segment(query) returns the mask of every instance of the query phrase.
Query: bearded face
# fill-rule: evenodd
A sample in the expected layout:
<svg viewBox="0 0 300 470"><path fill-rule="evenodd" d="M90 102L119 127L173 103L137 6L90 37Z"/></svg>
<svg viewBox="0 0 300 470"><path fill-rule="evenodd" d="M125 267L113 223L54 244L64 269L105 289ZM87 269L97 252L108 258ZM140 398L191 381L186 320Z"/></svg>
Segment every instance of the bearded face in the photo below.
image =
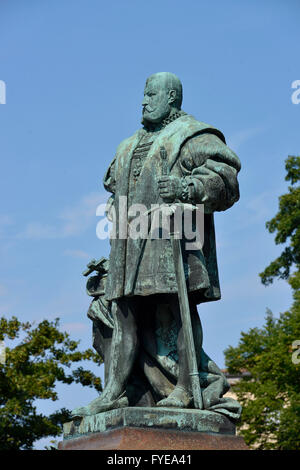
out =
<svg viewBox="0 0 300 470"><path fill-rule="evenodd" d="M146 86L144 92L144 99L142 104L143 108L143 121L151 124L155 124L160 123L163 119L169 115L171 108L169 101L170 97L170 93L163 80L158 77L154 77L147 81Z"/></svg>

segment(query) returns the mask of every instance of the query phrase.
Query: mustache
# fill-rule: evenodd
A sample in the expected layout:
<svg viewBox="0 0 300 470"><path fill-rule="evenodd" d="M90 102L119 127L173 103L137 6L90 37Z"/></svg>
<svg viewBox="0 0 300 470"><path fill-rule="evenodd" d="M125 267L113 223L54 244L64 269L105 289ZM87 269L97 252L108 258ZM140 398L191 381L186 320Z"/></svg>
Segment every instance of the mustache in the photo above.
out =
<svg viewBox="0 0 300 470"><path fill-rule="evenodd" d="M154 109L147 105L144 105L143 108L143 113L148 112L152 112Z"/></svg>

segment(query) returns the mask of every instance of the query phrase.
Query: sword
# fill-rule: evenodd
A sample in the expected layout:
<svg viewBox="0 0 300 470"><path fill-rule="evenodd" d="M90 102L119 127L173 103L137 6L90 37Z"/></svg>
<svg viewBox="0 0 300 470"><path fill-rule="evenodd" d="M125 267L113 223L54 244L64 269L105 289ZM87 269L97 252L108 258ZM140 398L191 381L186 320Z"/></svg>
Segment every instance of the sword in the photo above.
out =
<svg viewBox="0 0 300 470"><path fill-rule="evenodd" d="M188 363L189 373L193 398L195 408L199 409L203 409L203 403L196 354L191 319L189 303L185 276L179 232L174 231L174 218L173 219L172 227L170 231L170 237L173 255L174 266L177 284L181 319ZM164 147L161 147L160 152L162 163L162 172L165 177L169 174L169 169L167 163L167 153Z"/></svg>

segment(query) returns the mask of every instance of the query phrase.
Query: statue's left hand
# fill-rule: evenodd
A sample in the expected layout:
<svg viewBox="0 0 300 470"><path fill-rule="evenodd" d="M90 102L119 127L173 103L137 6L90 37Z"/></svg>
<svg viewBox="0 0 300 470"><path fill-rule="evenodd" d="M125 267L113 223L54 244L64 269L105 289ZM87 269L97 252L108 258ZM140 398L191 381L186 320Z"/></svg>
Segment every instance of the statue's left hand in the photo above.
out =
<svg viewBox="0 0 300 470"><path fill-rule="evenodd" d="M158 187L160 196L164 199L164 202L173 202L178 198L179 198L182 192L182 187L181 180L179 177L171 175L172 176L163 176L158 179Z"/></svg>

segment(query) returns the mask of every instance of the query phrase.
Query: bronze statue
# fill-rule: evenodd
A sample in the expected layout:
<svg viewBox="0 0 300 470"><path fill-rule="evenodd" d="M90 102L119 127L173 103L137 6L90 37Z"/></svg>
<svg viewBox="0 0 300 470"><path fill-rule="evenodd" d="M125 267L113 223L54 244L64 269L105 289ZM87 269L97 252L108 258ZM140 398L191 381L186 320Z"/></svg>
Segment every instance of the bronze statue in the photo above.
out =
<svg viewBox="0 0 300 470"><path fill-rule="evenodd" d="M242 409L235 400L222 397L229 388L227 380L215 363L207 356L202 347L202 328L196 305L220 299L214 225L214 212L228 210L239 198L238 173L240 169L240 160L226 144L224 136L220 131L182 111L182 84L173 73L161 72L147 78L144 94L142 128L121 143L104 177L104 187L111 193L108 212L113 215L115 235L111 240L111 250L109 260L102 259L89 265L85 276L95 270L96 274L87 280L87 293L94 297L88 312L93 324L94 347L105 360L105 386L101 395L88 405L73 411L73 416L87 416L117 408L129 406L200 408L225 414L234 420L239 418ZM157 237L151 236L136 238L123 233L131 219L129 208L136 204L145 206L148 219L153 205L173 207L188 206L193 213L198 204L203 206L204 239L201 246L189 248L185 234L177 242L171 229L170 237ZM128 219L124 222L121 218L124 213ZM122 206L125 200L127 205L125 211Z"/></svg>

